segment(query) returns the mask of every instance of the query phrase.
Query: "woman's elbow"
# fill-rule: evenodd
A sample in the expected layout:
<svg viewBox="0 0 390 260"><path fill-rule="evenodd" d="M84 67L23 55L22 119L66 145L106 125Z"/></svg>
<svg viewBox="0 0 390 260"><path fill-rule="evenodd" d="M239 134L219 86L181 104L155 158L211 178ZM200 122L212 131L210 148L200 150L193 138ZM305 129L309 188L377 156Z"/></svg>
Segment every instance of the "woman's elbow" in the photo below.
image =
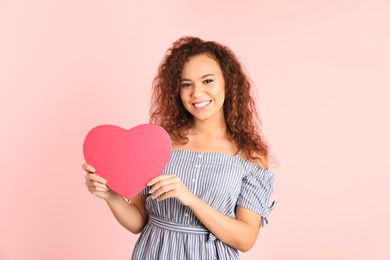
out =
<svg viewBox="0 0 390 260"><path fill-rule="evenodd" d="M249 251L253 246L254 244L250 245L249 246L247 245L243 246L237 249L240 250L238 251L244 252L244 253Z"/></svg>
<svg viewBox="0 0 390 260"><path fill-rule="evenodd" d="M256 238L253 239L247 238L243 239L242 239L238 244L236 248L240 251L242 252L246 252L250 250L254 245L256 241Z"/></svg>

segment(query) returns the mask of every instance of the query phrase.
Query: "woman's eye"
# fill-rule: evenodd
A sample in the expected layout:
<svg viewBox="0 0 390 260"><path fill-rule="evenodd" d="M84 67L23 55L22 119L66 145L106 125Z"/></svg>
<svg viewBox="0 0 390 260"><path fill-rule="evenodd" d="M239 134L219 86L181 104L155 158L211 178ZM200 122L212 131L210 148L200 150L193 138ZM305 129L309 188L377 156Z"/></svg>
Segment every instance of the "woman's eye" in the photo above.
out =
<svg viewBox="0 0 390 260"><path fill-rule="evenodd" d="M183 87L189 87L192 85L189 83L184 83L180 85Z"/></svg>
<svg viewBox="0 0 390 260"><path fill-rule="evenodd" d="M207 79L203 82L206 84L208 84L212 82L214 81L211 79Z"/></svg>

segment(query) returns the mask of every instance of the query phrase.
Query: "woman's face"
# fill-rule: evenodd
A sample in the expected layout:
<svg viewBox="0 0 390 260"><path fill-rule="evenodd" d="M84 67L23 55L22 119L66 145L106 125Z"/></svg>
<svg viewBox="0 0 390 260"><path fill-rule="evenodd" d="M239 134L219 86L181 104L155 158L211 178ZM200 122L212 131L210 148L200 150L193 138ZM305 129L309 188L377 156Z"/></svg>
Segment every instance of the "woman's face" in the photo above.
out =
<svg viewBox="0 0 390 260"><path fill-rule="evenodd" d="M219 120L224 118L223 109L223 105L225 98L225 83L222 71L218 63L211 57L205 54L201 54L190 58L183 66L180 85L180 96L183 104L187 111L192 114L195 120Z"/></svg>

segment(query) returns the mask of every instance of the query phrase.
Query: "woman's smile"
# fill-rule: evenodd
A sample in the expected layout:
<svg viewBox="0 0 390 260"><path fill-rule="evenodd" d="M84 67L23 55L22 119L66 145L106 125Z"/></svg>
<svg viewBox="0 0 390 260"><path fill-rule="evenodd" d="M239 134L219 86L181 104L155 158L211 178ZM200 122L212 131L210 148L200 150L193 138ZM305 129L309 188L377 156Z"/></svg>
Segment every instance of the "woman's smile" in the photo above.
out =
<svg viewBox="0 0 390 260"><path fill-rule="evenodd" d="M210 100L206 100L208 101L198 102L193 103L193 104L197 110L202 110L206 108L212 101Z"/></svg>

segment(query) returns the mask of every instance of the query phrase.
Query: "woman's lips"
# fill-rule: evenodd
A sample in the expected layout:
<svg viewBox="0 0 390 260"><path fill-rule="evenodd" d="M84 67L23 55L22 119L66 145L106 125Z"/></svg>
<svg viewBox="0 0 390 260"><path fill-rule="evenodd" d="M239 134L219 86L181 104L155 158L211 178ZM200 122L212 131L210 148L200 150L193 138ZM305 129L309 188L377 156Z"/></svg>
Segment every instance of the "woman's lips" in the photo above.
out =
<svg viewBox="0 0 390 260"><path fill-rule="evenodd" d="M195 108L200 110L203 109L208 106L211 102L211 100L206 100L208 101L197 102L192 104L196 107Z"/></svg>

